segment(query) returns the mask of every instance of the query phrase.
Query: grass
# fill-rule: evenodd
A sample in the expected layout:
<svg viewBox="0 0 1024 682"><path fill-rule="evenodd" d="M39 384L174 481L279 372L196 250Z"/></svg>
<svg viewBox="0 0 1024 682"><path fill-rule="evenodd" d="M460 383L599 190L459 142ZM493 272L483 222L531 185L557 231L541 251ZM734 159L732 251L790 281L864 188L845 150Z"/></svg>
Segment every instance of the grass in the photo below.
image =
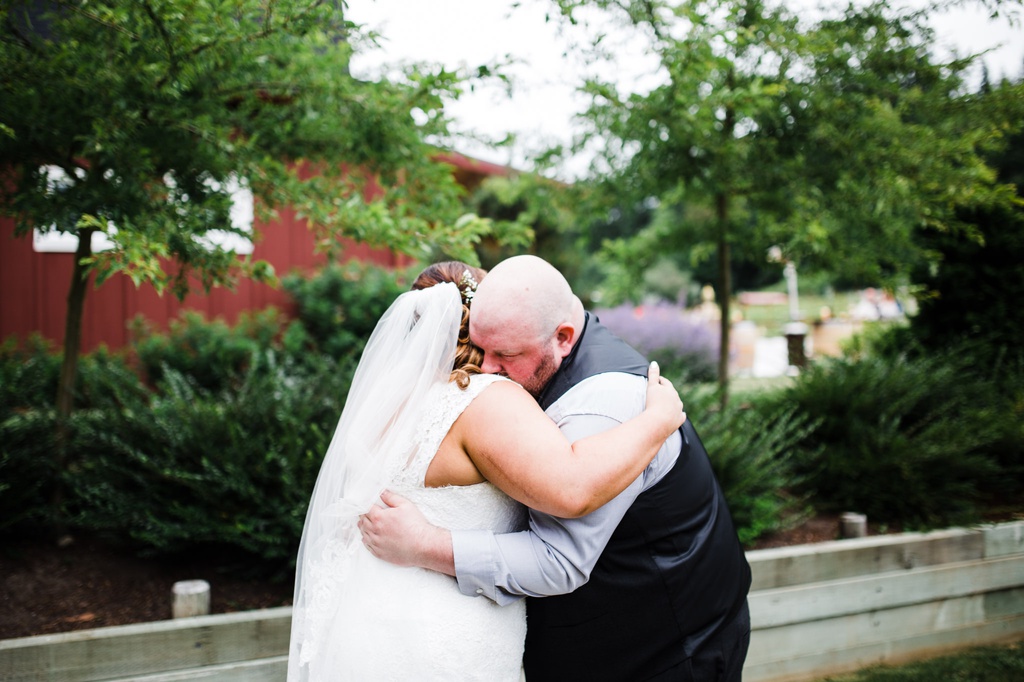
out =
<svg viewBox="0 0 1024 682"><path fill-rule="evenodd" d="M899 666L882 665L870 667L849 675L822 678L819 682L1019 682L1024 679L1024 640L1007 645L996 645L972 648L953 654L923 661L914 662Z"/></svg>
<svg viewBox="0 0 1024 682"><path fill-rule="evenodd" d="M802 321L809 324L821 317L821 309L826 306L830 308L833 314L837 316L847 310L857 299L857 294L843 292L828 296L816 295L799 295L798 300L798 307ZM789 321L789 309L788 304L771 305L742 305L736 300L733 305L742 312L744 319L752 321L765 328L769 335L781 335L783 326Z"/></svg>

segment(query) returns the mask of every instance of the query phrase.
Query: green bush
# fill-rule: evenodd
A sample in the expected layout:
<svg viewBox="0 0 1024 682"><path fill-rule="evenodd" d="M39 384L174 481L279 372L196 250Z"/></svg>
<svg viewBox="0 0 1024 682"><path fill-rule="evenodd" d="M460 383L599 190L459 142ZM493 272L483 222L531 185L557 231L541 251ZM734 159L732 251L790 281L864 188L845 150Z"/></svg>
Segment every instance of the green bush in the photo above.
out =
<svg viewBox="0 0 1024 682"><path fill-rule="evenodd" d="M332 268L310 281L288 280L305 316L282 332L281 316L273 310L243 316L235 327L188 312L164 334L149 332L140 321L134 348L138 361L102 350L81 357L74 412L67 426L69 453L63 471L57 472L54 456L57 421L53 406L61 357L45 342L33 338L18 347L12 340L0 348L0 531L39 528L54 520L49 495L59 477L65 490L59 514L69 529L89 530L153 555L205 548L236 550L249 557L254 570L284 574L293 560L313 485L348 391L358 352L384 310L404 288L394 273L362 265ZM331 349L340 359L333 359L323 348Z"/></svg>
<svg viewBox="0 0 1024 682"><path fill-rule="evenodd" d="M190 376L203 388L218 390L227 386L244 372L253 354L270 347L280 334L282 317L277 310L270 308L263 311L241 315L238 324L232 327L220 319L206 321L201 313L184 310L180 320L171 321L169 333L155 333L141 317L133 323L134 333L133 345L143 371L151 384L159 383L167 370L173 370Z"/></svg>
<svg viewBox="0 0 1024 682"><path fill-rule="evenodd" d="M55 422L55 410L32 409L9 414L0 424L0 438L3 442L0 452L0 535L26 529L34 529L48 523L52 515L48 500L55 480L55 464L52 454L52 447L41 447L45 444L52 446L53 441L49 434L53 433Z"/></svg>
<svg viewBox="0 0 1024 682"><path fill-rule="evenodd" d="M748 546L764 534L789 527L801 521L808 513L807 500L795 493L798 483L793 470L792 455L798 444L809 437L814 427L813 423L790 408L766 407L733 404L723 412L717 409L717 395L712 390L690 389L683 391L687 416L691 418L709 454L714 471L728 503L741 542Z"/></svg>
<svg viewBox="0 0 1024 682"><path fill-rule="evenodd" d="M47 522L50 514L48 496L54 485L54 462L51 449L35 447L39 440L52 444L51 436L60 358L52 352L52 345L38 336L32 336L20 344L13 338L7 339L0 347L0 533L10 533L26 527L36 527ZM38 427L40 420L47 420L45 430Z"/></svg>
<svg viewBox="0 0 1024 682"><path fill-rule="evenodd" d="M976 521L987 492L1003 473L993 453L999 426L1008 416L990 408L992 384L964 371L964 362L952 354L927 358L868 356L858 360L844 359L815 365L799 377L794 386L778 395L779 402L820 423L802 442L796 461L796 472L805 479L804 491L812 494L816 506L821 510L863 512L870 518L916 527L931 527Z"/></svg>
<svg viewBox="0 0 1024 682"><path fill-rule="evenodd" d="M0 531L38 527L54 519L50 496L55 484L57 473L54 453L56 449L57 417L54 407L61 356L53 352L51 345L35 336L19 347L12 339L0 349L0 461ZM113 355L101 349L81 358L76 389L76 409L69 424L70 456L67 465L72 472L85 445L81 439L82 425L92 421L109 430L117 421L112 416L124 405L139 405L147 392L122 355Z"/></svg>
<svg viewBox="0 0 1024 682"><path fill-rule="evenodd" d="M323 358L313 368L266 350L256 355L239 387L213 391L202 387L190 377L173 369L166 370L159 392L144 402L115 413L84 415L76 421L77 466L67 475L74 497L68 502L74 525L126 540L150 554L172 553L199 547L231 548L262 560L261 570L285 571L294 558L310 494L338 418L353 370Z"/></svg>
<svg viewBox="0 0 1024 682"><path fill-rule="evenodd" d="M11 412L31 407L53 406L56 398L56 390L61 361L60 356L55 353L52 344L35 334L20 344L13 338L6 339L0 347L0 416L7 417Z"/></svg>
<svg viewBox="0 0 1024 682"><path fill-rule="evenodd" d="M406 290L412 279L401 273L356 262L326 267L309 279L296 274L284 278L283 286L295 300L297 307L297 326L294 322L286 332L285 343L290 352L298 353L305 350L325 354L340 360L358 355L379 319L399 294Z"/></svg>
<svg viewBox="0 0 1024 682"><path fill-rule="evenodd" d="M915 362L930 358L956 375L957 389L970 392L967 408L961 416L964 427L987 429L991 443L982 449L996 464L995 473L984 482L982 492L985 504L994 507L1015 504L1015 496L1024 484L1024 350L1014 346L980 343L975 339L950 336L942 348L932 348L918 336L918 330L913 324L870 328L867 334L858 335L847 350L850 358L876 357L898 363L905 357Z"/></svg>
<svg viewBox="0 0 1024 682"><path fill-rule="evenodd" d="M992 359L986 354L979 358L967 355L970 362L966 363L962 372L967 372L969 376L979 377L984 381L985 399L972 406L972 410L967 419L974 420L979 427L988 429L992 444L987 449L996 465L996 471L985 487L986 501L993 507L1019 505L1020 492L1024 487L1024 351L1000 348Z"/></svg>

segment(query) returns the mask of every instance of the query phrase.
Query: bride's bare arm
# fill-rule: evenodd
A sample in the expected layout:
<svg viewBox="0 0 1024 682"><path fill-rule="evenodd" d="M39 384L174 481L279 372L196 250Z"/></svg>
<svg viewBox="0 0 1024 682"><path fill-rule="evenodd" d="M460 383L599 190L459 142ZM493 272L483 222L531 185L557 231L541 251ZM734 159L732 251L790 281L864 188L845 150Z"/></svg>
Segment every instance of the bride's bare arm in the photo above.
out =
<svg viewBox="0 0 1024 682"><path fill-rule="evenodd" d="M656 362L652 364L649 374L646 409L640 415L598 435L582 439L571 445L525 390L511 382L498 382L487 388L470 405L456 423L459 439L481 474L511 497L533 509L564 518L583 516L608 502L635 480L654 457L664 442L686 419L679 396L668 380L661 378Z"/></svg>

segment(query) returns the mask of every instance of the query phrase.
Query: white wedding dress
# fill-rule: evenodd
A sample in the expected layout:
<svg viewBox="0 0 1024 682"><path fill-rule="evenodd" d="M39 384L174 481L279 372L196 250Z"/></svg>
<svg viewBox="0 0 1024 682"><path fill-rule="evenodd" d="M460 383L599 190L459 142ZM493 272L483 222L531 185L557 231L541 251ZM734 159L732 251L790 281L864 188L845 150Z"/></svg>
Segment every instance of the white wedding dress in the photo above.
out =
<svg viewBox="0 0 1024 682"><path fill-rule="evenodd" d="M321 681L348 680L367 682L410 680L517 682L520 678L526 623L524 602L502 607L485 598L462 595L454 578L423 569L393 566L375 558L358 542L346 552L325 552L311 571L313 581L306 632L316 632L315 641L302 641L301 660L312 661L308 679ZM465 391L453 383L439 384L429 392L427 407L416 430L417 450L410 462L388 487L415 503L432 523L447 528L493 530L500 533L522 529L526 522L526 509L489 483L426 489L424 482L428 467L454 421L477 395L492 382L505 379L491 375L474 375Z"/></svg>

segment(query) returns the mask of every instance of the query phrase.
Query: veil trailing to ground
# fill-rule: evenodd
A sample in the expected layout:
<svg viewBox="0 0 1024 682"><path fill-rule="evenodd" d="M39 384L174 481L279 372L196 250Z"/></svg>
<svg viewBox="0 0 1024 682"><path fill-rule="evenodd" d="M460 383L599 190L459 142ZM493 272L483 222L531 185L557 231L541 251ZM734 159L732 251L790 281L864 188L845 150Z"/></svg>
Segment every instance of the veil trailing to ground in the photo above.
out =
<svg viewBox="0 0 1024 682"><path fill-rule="evenodd" d="M342 589L356 552L362 549L357 517L368 510L416 452L416 431L431 388L448 380L453 366L462 314L462 299L457 285L443 282L430 288L402 293L383 315L367 343L358 366L337 427L323 461L307 513L297 560L288 673L288 681L308 680L318 661L332 645L327 639L330 622L339 612Z"/></svg>

